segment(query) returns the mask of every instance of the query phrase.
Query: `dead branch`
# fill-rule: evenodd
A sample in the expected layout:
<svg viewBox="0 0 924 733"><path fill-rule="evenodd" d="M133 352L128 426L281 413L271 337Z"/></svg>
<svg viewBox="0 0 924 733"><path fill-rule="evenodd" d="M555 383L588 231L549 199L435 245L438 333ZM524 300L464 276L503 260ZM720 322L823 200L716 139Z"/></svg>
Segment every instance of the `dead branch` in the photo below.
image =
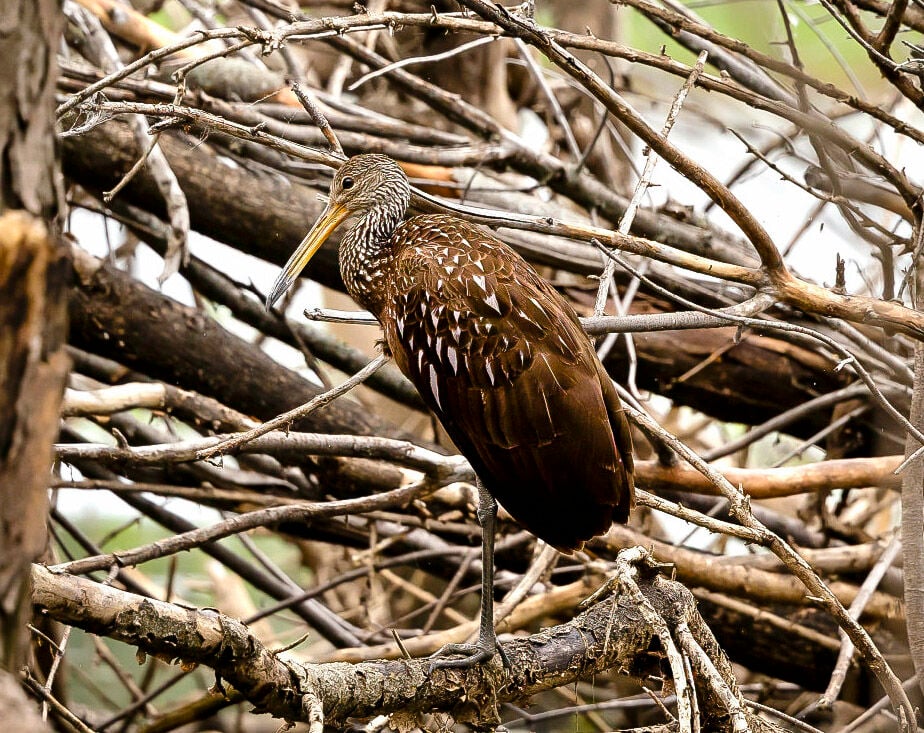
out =
<svg viewBox="0 0 924 733"><path fill-rule="evenodd" d="M567 624L504 643L510 663L509 671L500 664L474 670L428 673L428 660L418 659L383 662L306 664L266 649L241 623L213 611L193 611L128 593L84 579L36 566L33 570L33 600L37 607L57 620L136 646L141 652L186 665L201 664L212 667L219 679L227 682L259 710L291 722L324 720L328 726L375 713L449 711L458 720L484 724L497 719L496 704L505 700L514 700L614 667L642 677L662 674L660 656L650 651L655 632L640 620L632 604L616 598L602 601ZM670 626L695 614L691 595L682 587L659 576L639 578L638 589ZM698 693L706 702L720 692L706 684Z"/></svg>
<svg viewBox="0 0 924 733"><path fill-rule="evenodd" d="M675 1L628 0L618 17L605 0L506 7L480 1L375 0L361 13L345 0L289 7L269 0L228 0L218 17L209 3L168 0L169 30L138 1L72 0L59 56L58 109L74 239L75 285L70 299L72 372L55 449L52 572L35 568L51 617L134 644L143 651L213 668L220 679L214 690L195 680L202 697L176 706L160 696L186 673L151 687L152 664L135 676L96 636L90 652L105 664L67 674L83 637L56 638L52 624L36 624L37 653L23 686L64 724L81 730L175 730L244 701L315 731L361 719L368 729L442 729L457 723L537 725L549 715L588 715L601 729L766 730L750 709L811 731L782 713L833 676L832 715L912 730L910 663L920 662L919 545L915 504L917 457L919 382L910 365L923 331L916 274L921 208L914 142L922 142L920 75L919 48L899 41L922 24L915 3L823 0L820 15L780 2L782 54L744 43L732 18L720 30ZM580 308L609 373L625 384L644 437L637 436L638 505L629 527L616 529L571 558L540 549L501 512L495 567L510 669L492 664L465 674L430 674L420 657L473 633L469 610L478 591L472 471L440 434L408 382L386 367L352 390L374 367L376 328L333 292L307 286L271 314L261 307L269 263L282 264L320 211L318 199L344 155L373 151L393 156L413 180L415 211L449 213L490 229L529 259ZM662 51L617 42L616 26L640 20L666 32ZM305 274L316 283L342 291L335 236ZM192 253L158 293L152 275L175 262L185 200ZM805 39L830 35L832 54L854 45L840 82ZM619 596L572 618L603 573L618 577ZM102 525L72 507L128 506L125 526ZM674 564L675 579L655 578L640 546ZM858 648L857 663L836 662L844 631ZM901 521L904 559L883 555ZM90 701L81 715L67 698L71 688ZM69 573L110 573L104 585ZM221 614L233 610L255 623L247 628ZM682 48L702 55L696 66L679 60ZM650 125L669 117L671 140ZM531 695L527 714L510 706Z"/></svg>

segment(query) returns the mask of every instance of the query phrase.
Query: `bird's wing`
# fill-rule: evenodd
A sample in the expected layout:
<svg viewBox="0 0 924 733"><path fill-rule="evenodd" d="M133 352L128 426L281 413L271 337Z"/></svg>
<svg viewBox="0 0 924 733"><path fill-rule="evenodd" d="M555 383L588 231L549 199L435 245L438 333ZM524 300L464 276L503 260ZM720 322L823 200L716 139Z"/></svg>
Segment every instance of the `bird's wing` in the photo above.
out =
<svg viewBox="0 0 924 733"><path fill-rule="evenodd" d="M416 217L399 230L401 247L396 261L395 292L386 301L385 336L397 362L489 488L510 513L534 533L558 547L571 548L605 530L614 518L624 521L631 501L631 448L619 400L569 304L518 255L490 235L449 217Z"/></svg>

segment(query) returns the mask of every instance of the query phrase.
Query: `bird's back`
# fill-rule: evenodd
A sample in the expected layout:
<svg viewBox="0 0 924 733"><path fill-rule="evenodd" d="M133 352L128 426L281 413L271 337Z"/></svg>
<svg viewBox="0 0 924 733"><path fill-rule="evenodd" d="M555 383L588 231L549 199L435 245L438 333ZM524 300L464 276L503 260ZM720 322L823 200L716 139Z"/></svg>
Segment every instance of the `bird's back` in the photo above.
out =
<svg viewBox="0 0 924 733"><path fill-rule="evenodd" d="M572 550L607 530L613 521L625 522L633 502L632 457L629 428L618 397L570 305L515 252L488 233L452 216L417 216L399 226L392 238L395 256L382 318L386 339L398 363L499 503L532 533L561 550Z"/></svg>

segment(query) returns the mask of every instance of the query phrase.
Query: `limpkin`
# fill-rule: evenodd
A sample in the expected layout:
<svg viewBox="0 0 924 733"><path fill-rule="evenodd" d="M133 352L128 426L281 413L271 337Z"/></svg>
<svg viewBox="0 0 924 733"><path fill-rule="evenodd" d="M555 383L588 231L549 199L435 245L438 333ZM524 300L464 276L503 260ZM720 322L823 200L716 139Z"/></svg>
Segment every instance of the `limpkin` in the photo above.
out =
<svg viewBox="0 0 924 733"><path fill-rule="evenodd" d="M357 221L343 237L339 249L341 274L348 293L381 322L388 350L477 473L483 561L480 631L477 644L449 644L434 655L434 667L466 667L492 657L497 650L493 619L493 551L497 501L530 532L562 551L573 551L617 522L626 522L633 501L632 448L628 425L618 395L569 303L516 252L483 229L448 215L420 215L403 221L410 199L410 183L399 165L384 155L362 154L349 159L334 176L325 210L280 273L267 300L268 309L291 285L318 248L344 220L355 215Z"/></svg>

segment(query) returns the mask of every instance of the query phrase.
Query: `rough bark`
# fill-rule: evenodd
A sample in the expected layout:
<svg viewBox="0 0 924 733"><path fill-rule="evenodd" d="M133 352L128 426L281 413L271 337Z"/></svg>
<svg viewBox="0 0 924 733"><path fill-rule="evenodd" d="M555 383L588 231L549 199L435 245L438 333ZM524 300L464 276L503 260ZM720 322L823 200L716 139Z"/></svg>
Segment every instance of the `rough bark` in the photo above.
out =
<svg viewBox="0 0 924 733"><path fill-rule="evenodd" d="M409 721L421 712L449 711L457 721L487 724L497 721L497 706L612 668L647 681L666 673L655 633L632 603L621 597L605 599L570 622L503 644L511 665L481 665L469 670L428 672L429 661L421 659L348 663L306 664L271 653L241 623L210 610L195 611L135 595L68 574L57 575L39 566L34 569L36 605L57 620L136 646L141 651L172 660L209 665L260 710L291 721L323 720L329 726L341 725L351 718L396 712ZM695 605L690 592L678 584L659 576L639 579L638 587L647 601L670 625L696 617ZM701 701L712 704L712 691L705 685L697 691ZM706 720L703 729L714 729Z"/></svg>
<svg viewBox="0 0 924 733"><path fill-rule="evenodd" d="M47 478L52 462L51 446L58 427L59 409L68 362L64 349L65 321L64 299L66 266L42 222L25 212L7 212L0 220L0 344L0 464L0 635L2 639L2 666L11 671L18 670L24 660L27 640L26 626L30 613L28 602L28 566L44 552Z"/></svg>
<svg viewBox="0 0 924 733"><path fill-rule="evenodd" d="M29 567L45 551L47 502L46 487L52 460L51 445L58 428L59 409L68 362L64 349L66 311L63 307L67 268L52 223L62 200L54 133L54 90L57 77L55 55L62 25L59 4L53 0L36 0L0 4L0 56L5 67L0 74L0 305L0 730L42 730L44 726L27 704L10 673L19 673L27 657L31 612Z"/></svg>
<svg viewBox="0 0 924 733"><path fill-rule="evenodd" d="M3 60L3 71L0 75L0 201L0 211L22 209L42 218L51 219L59 213L62 196L55 139L54 94L57 78L57 64L55 55L62 28L62 17L58 3L53 0L15 0L0 4L0 56Z"/></svg>

